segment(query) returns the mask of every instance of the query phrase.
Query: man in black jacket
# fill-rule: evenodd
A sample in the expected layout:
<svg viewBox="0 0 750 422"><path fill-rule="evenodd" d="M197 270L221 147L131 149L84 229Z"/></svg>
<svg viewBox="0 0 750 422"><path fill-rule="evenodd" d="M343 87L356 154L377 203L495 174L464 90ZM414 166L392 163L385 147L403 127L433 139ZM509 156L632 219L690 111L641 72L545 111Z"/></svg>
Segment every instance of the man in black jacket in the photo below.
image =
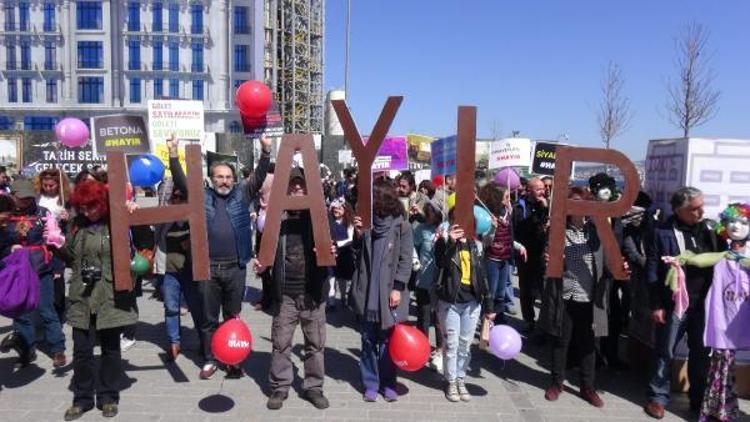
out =
<svg viewBox="0 0 750 422"><path fill-rule="evenodd" d="M515 239L527 249L528 260L518 262L520 298L523 319L526 324L525 330L529 333L533 332L535 320L534 302L536 293L540 292L545 270L544 259L544 251L547 241L547 229L549 222L549 202L545 195L545 185L541 179L536 177L529 180L527 184L526 196L520 199L516 205L513 214Z"/></svg>
<svg viewBox="0 0 750 422"><path fill-rule="evenodd" d="M267 403L268 408L274 410L280 409L287 398L294 377L291 357L292 341L297 325L301 323L305 344L303 397L319 409L326 409L330 404L323 394L325 333L326 316L325 309L328 290L328 267L317 267L311 217L308 210L301 211L286 211L282 219L275 260L271 270L273 299L271 310L273 316L272 329L272 352L269 382L272 391ZM288 190L289 196L305 196L307 191L304 175L300 169L296 168L291 172ZM266 270L257 264L255 269L258 274Z"/></svg>

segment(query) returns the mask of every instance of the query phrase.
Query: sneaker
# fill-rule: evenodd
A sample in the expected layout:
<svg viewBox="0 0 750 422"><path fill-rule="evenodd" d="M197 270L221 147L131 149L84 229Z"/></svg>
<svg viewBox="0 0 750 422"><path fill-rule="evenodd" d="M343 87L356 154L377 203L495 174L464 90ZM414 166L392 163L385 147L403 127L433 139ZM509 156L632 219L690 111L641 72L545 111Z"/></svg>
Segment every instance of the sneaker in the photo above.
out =
<svg viewBox="0 0 750 422"><path fill-rule="evenodd" d="M563 389L561 384L553 383L553 384L549 386L545 392L544 398L548 401L556 401L562 393Z"/></svg>
<svg viewBox="0 0 750 422"><path fill-rule="evenodd" d="M199 375L201 379L206 380L210 379L218 369L217 365L213 363L208 363L203 366L203 367Z"/></svg>
<svg viewBox="0 0 750 422"><path fill-rule="evenodd" d="M226 369L226 378L233 379L239 379L243 377L245 375L243 369L239 366L232 365L228 365Z"/></svg>
<svg viewBox="0 0 750 422"><path fill-rule="evenodd" d="M67 360L64 352L58 352L53 355L53 367L58 368L64 367L67 363Z"/></svg>
<svg viewBox="0 0 750 422"><path fill-rule="evenodd" d="M118 405L115 403L107 403L102 406L102 416L105 417L109 418L114 417L118 414Z"/></svg>
<svg viewBox="0 0 750 422"><path fill-rule="evenodd" d="M126 352L136 344L136 340L134 338L132 339L128 338L121 334L120 343L121 352Z"/></svg>
<svg viewBox="0 0 750 422"><path fill-rule="evenodd" d="M377 390L371 389L366 389L363 395L363 400L366 402L376 402L378 393Z"/></svg>
<svg viewBox="0 0 750 422"><path fill-rule="evenodd" d="M64 421L72 421L78 419L83 416L83 414L94 408L92 407L85 408L77 405L74 405L67 409L64 415Z"/></svg>
<svg viewBox="0 0 750 422"><path fill-rule="evenodd" d="M448 401L452 402L456 402L460 401L460 396L458 392L457 386L455 381L453 382L448 382L448 383L445 389L445 396Z"/></svg>
<svg viewBox="0 0 750 422"><path fill-rule="evenodd" d="M323 395L322 391L316 390L308 390L303 393L303 398L311 403L318 409L325 409L329 407L329 402L327 398Z"/></svg>
<svg viewBox="0 0 750 422"><path fill-rule="evenodd" d="M466 387L465 382L463 378L457 378L456 383L457 390L461 401L467 402L471 400L471 396L467 388Z"/></svg>
<svg viewBox="0 0 750 422"><path fill-rule="evenodd" d="M398 400L398 394L395 388L387 387L385 387L382 392L382 394L386 402L394 402Z"/></svg>
<svg viewBox="0 0 750 422"><path fill-rule="evenodd" d="M18 335L16 332L12 332L0 341L0 352L5 353L9 352L12 349L14 349L18 341Z"/></svg>
<svg viewBox="0 0 750 422"><path fill-rule="evenodd" d="M583 387L580 391L581 398L588 402L595 407L600 408L604 406L604 403L598 394L593 388L589 387Z"/></svg>
<svg viewBox="0 0 750 422"><path fill-rule="evenodd" d="M267 408L271 410L277 410L282 408L284 402L288 397L288 393L284 391L274 391L270 396L267 402Z"/></svg>

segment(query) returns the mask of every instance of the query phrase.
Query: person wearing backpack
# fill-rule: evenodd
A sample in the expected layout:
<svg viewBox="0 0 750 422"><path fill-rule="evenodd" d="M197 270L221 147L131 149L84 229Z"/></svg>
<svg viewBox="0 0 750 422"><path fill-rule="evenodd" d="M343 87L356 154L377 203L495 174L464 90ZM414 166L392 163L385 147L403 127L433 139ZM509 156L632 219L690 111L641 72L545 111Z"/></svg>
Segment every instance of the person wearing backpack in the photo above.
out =
<svg viewBox="0 0 750 422"><path fill-rule="evenodd" d="M38 313L44 326L46 339L55 369L67 365L65 353L65 338L59 316L55 307L52 256L47 244L46 231L46 218L54 218L47 209L36 204L36 193L32 181L27 179L19 179L14 181L11 188L14 207L13 212L0 214L0 222L2 226L0 237L0 257L4 258L19 249L26 249L29 253L32 266L39 278L40 294L37 309L26 313L14 319L13 326L15 335L5 343L19 353L18 366L23 367L29 366L36 358L36 337L33 319L33 311Z"/></svg>

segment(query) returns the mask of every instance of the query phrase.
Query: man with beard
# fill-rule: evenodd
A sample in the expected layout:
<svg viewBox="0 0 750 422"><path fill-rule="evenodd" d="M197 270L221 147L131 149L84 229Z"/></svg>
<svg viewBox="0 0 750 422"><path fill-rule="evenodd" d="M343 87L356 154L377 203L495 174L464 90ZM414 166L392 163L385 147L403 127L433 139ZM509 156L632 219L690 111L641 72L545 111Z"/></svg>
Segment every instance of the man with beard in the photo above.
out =
<svg viewBox="0 0 750 422"><path fill-rule="evenodd" d="M225 162L214 162L208 170L212 186L205 189L205 205L207 222L211 280L199 282L199 287L203 308L200 331L205 363L200 373L200 379L210 379L218 368L211 349L212 338L219 324L219 312L222 311L224 321L240 314L246 279L246 266L253 257L250 216L248 211L252 197L258 192L266 175L270 163L271 139L264 136L261 140L262 151L259 163L255 171L254 184L250 187L246 182L235 185L236 177L234 168ZM181 191L189 193L185 176L178 158L178 141L174 136L167 143L170 156L170 165L175 187ZM242 368L231 365L226 368L228 378L239 378L243 376Z"/></svg>

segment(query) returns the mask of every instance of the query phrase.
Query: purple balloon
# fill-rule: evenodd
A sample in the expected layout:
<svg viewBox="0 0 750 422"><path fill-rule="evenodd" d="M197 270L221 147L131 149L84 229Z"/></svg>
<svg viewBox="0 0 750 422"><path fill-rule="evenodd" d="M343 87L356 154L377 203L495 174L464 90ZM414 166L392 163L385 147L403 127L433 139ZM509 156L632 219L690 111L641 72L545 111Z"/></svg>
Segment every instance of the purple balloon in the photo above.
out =
<svg viewBox="0 0 750 422"><path fill-rule="evenodd" d="M489 343L489 348L492 353L503 360L509 360L514 358L520 353L522 346L522 342L521 337L515 329L507 325L497 325L492 328L490 332Z"/></svg>
<svg viewBox="0 0 750 422"><path fill-rule="evenodd" d="M70 147L80 147L86 144L90 136L89 130L85 123L79 119L70 117L63 119L57 123L54 130L57 140L61 142L64 145Z"/></svg>
<svg viewBox="0 0 750 422"><path fill-rule="evenodd" d="M496 174L494 179L496 183L503 187L507 187L511 190L514 190L520 187L520 177L516 171L511 167L504 167Z"/></svg>
<svg viewBox="0 0 750 422"><path fill-rule="evenodd" d="M263 213L259 213L259 214L256 221L256 225L259 233L263 233L266 217L266 212L261 212Z"/></svg>

